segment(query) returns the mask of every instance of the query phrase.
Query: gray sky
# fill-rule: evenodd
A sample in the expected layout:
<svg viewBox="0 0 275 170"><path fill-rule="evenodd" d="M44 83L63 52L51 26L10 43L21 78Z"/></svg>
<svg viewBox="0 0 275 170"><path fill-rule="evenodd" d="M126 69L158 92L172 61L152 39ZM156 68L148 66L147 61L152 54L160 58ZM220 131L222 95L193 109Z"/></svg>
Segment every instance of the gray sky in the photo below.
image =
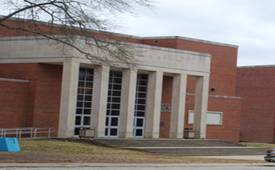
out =
<svg viewBox="0 0 275 170"><path fill-rule="evenodd" d="M202 39L238 45L239 47L238 65L250 65L275 64L275 1L273 0L155 0L155 4L152 10L141 8L136 10L135 14L131 15L124 15L118 18L116 23L120 25L119 27L112 29L117 32L142 36L171 36L176 35Z"/></svg>

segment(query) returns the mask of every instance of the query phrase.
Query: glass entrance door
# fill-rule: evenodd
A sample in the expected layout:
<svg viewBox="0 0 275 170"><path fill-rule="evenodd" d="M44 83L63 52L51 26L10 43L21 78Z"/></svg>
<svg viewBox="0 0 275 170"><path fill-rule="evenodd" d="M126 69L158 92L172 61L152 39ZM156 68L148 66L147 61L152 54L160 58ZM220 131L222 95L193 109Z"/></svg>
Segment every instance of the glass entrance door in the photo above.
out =
<svg viewBox="0 0 275 170"><path fill-rule="evenodd" d="M138 74L137 77L136 96L135 105L134 122L133 133L134 137L144 137L145 116L146 110L146 98L148 79L148 75L146 74Z"/></svg>
<svg viewBox="0 0 275 170"><path fill-rule="evenodd" d="M105 129L105 136L108 137L117 137L118 135L120 107L121 93L122 73L121 71L110 71L109 81L108 94L107 110L106 114Z"/></svg>
<svg viewBox="0 0 275 170"><path fill-rule="evenodd" d="M93 69L80 68L79 73L78 88L77 101L76 105L77 105L76 109L75 120L75 126L74 133L75 135L79 135L79 130L82 129L86 128L90 128L91 116L92 101L93 83Z"/></svg>

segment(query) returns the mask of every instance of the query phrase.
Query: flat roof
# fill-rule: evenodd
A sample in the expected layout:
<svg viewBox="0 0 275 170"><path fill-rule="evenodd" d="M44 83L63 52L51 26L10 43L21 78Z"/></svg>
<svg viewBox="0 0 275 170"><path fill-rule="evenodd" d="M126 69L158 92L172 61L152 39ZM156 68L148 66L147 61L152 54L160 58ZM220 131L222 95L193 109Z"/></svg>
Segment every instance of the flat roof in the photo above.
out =
<svg viewBox="0 0 275 170"><path fill-rule="evenodd" d="M236 45L225 43L218 42L206 40L193 38L186 37L180 36L158 36L154 37L154 36L152 37L143 37L143 39L157 39L155 40L160 39L178 39L190 41L203 43L208 44L223 46L229 47L238 48L238 45Z"/></svg>
<svg viewBox="0 0 275 170"><path fill-rule="evenodd" d="M236 67L238 68L268 68L275 67L275 63L274 65L255 65L241 66Z"/></svg>

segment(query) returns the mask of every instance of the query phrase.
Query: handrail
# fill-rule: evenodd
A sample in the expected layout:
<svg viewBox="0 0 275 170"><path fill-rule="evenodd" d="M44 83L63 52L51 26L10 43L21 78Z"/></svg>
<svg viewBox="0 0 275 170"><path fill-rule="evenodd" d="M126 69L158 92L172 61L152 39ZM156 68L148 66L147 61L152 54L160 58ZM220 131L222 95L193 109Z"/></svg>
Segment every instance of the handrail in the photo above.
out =
<svg viewBox="0 0 275 170"><path fill-rule="evenodd" d="M42 128L28 127L25 127L21 128L1 128L0 131L0 137L15 137L20 139L21 138L50 138L52 137L52 133L54 133L54 128Z"/></svg>

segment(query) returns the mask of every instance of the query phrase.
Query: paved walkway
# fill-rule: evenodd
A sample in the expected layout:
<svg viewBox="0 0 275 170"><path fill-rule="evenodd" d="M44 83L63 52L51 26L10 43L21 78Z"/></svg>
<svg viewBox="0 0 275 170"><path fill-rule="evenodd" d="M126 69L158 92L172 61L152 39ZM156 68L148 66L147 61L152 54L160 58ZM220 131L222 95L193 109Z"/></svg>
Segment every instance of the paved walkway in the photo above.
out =
<svg viewBox="0 0 275 170"><path fill-rule="evenodd" d="M241 155L239 156L195 156L195 158L212 158L223 159L227 159L242 160L251 160L264 161L264 156L266 155L243 155L243 156Z"/></svg>
<svg viewBox="0 0 275 170"><path fill-rule="evenodd" d="M119 148L130 149L185 149L189 148L194 149L258 149L254 147L245 147L237 146L233 147L229 146L228 147L220 146L210 146L212 147L205 146L201 147L197 147L191 146L193 147L121 147Z"/></svg>
<svg viewBox="0 0 275 170"><path fill-rule="evenodd" d="M48 170L58 169L59 170L69 170L73 169L86 170L103 170L101 169L108 170L168 170L166 169L173 170L272 170L275 168L275 164L160 164L105 164L82 164L79 163L75 164L0 164L0 169L13 170L25 170L29 169Z"/></svg>

